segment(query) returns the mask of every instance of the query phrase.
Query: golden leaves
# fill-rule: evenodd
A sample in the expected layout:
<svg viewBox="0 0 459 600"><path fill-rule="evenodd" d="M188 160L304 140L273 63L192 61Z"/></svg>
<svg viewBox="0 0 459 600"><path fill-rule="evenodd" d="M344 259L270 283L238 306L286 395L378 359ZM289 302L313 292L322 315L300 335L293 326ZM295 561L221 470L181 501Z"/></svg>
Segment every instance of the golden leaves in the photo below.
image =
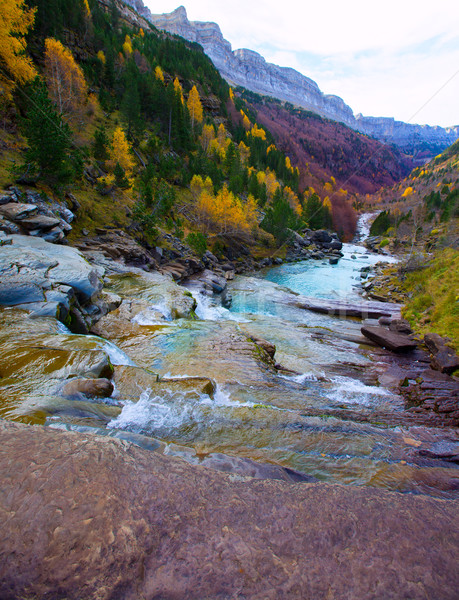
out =
<svg viewBox="0 0 459 600"><path fill-rule="evenodd" d="M33 79L37 74L30 57L25 55L26 44L25 35L33 24L35 16L35 9L25 9L23 0L2 0L0 19L0 65L3 69L0 73L0 90L7 100L11 100L11 95L16 83L23 84Z"/></svg>

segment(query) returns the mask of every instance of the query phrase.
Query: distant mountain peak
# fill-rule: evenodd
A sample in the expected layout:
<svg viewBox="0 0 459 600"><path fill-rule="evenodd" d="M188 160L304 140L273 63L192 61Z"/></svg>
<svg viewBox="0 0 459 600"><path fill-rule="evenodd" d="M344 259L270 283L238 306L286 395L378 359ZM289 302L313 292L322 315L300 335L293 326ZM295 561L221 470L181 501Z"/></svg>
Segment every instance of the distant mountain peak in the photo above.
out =
<svg viewBox="0 0 459 600"><path fill-rule="evenodd" d="M158 28L200 44L225 79L232 85L239 85L258 94L269 96L285 101L335 121L341 122L356 130L385 142L396 144L402 149L411 153L415 147L430 146L432 156L453 143L459 136L459 126L447 128L415 125L396 121L392 118L355 116L352 109L338 96L323 93L316 82L292 68L280 66L267 62L265 58L255 51L245 48L233 50L230 42L225 39L218 24L211 22L189 21L186 8L182 5L170 13L158 14L153 15L143 4L142 0L124 0L128 4L134 7L142 5L144 10L138 12Z"/></svg>

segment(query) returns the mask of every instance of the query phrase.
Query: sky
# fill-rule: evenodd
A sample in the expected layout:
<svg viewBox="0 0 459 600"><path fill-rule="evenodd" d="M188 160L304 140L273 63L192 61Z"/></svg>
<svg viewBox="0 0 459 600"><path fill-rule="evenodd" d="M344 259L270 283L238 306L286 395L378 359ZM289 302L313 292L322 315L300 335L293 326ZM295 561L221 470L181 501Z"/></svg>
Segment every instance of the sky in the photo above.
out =
<svg viewBox="0 0 459 600"><path fill-rule="evenodd" d="M367 116L384 116L411 123L447 126L459 125L459 0L377 0L283 0L266 0L256 2L247 0L143 0L153 14L170 12L183 3L190 20L218 22L224 36L232 45L232 49L247 48L259 52L269 62L293 68L315 81L324 93L340 96L356 114L361 113Z"/></svg>

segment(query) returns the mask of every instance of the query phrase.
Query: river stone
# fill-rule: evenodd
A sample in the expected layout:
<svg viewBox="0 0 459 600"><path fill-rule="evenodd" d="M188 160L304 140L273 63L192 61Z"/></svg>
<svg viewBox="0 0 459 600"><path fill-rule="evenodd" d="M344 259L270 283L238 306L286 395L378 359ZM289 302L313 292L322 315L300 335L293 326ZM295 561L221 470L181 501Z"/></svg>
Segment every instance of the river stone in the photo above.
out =
<svg viewBox="0 0 459 600"><path fill-rule="evenodd" d="M417 346L417 342L414 341L406 335L399 334L382 327L371 327L365 326L361 328L362 334L379 345L394 352L406 352L414 350Z"/></svg>
<svg viewBox="0 0 459 600"><path fill-rule="evenodd" d="M114 384L108 379L104 378L90 379L75 378L66 383L62 390L62 394L66 396L76 396L80 394L93 398L106 398L111 396L114 390Z"/></svg>
<svg viewBox="0 0 459 600"><path fill-rule="evenodd" d="M122 398L137 402L143 390L150 389L153 395L161 395L165 393L187 393L206 394L212 397L216 388L216 384L210 379L202 377L170 378L159 379L158 375L146 369L132 366L115 366L114 380L118 394Z"/></svg>
<svg viewBox="0 0 459 600"><path fill-rule="evenodd" d="M447 345L448 340L435 333L427 333L424 337L424 343L432 354L431 364L432 368L443 373L452 374L459 369L459 357L452 348Z"/></svg>
<svg viewBox="0 0 459 600"><path fill-rule="evenodd" d="M454 600L459 586L457 559L459 548L459 502L374 489L316 483L289 484L279 481L258 481L190 465L179 459L143 450L124 441L2 421L0 425L0 514L0 597L30 600L37 598L92 599L96 600L211 599L298 600L326 598L361 598Z"/></svg>
<svg viewBox="0 0 459 600"><path fill-rule="evenodd" d="M395 319L390 321L389 325L389 329L397 333L409 335L413 333L413 331L408 321L404 319ZM382 324L384 323L379 323Z"/></svg>

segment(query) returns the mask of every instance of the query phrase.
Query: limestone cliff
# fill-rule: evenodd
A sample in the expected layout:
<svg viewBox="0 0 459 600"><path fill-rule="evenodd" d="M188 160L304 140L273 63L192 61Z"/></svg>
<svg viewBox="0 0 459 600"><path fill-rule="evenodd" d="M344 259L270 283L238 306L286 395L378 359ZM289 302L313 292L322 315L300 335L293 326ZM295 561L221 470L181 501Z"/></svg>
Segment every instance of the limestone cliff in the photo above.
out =
<svg viewBox="0 0 459 600"><path fill-rule="evenodd" d="M246 49L232 50L231 44L224 38L217 23L189 21L185 8L181 6L171 13L154 15L143 5L142 0L124 0L131 6L158 28L183 37L188 40L200 44L225 79L232 84L242 86L254 92L287 101L325 117L345 124L354 129L388 143L393 143L405 150L411 152L424 148L435 154L453 143L459 136L459 126L447 128L426 126L405 123L389 118L364 117L360 115L355 116L351 108L338 96L323 94L315 82L292 68L282 67L269 63L259 53Z"/></svg>

